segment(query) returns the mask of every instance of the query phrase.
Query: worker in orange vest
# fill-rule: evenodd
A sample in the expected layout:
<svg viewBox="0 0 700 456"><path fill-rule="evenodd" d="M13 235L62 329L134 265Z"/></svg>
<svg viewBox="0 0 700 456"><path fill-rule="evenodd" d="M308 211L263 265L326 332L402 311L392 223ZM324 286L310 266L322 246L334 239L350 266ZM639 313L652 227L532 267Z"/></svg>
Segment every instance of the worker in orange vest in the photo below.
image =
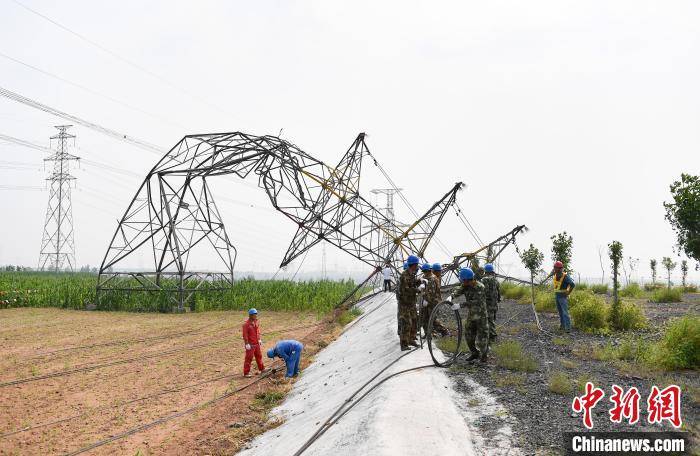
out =
<svg viewBox="0 0 700 456"><path fill-rule="evenodd" d="M255 308L251 308L248 313L250 317L242 324L242 333L245 346L245 355L243 373L244 377L251 377L250 370L253 357L255 357L256 362L259 373L264 372L265 368L262 359L261 347L262 343L259 324L257 317L258 312Z"/></svg>

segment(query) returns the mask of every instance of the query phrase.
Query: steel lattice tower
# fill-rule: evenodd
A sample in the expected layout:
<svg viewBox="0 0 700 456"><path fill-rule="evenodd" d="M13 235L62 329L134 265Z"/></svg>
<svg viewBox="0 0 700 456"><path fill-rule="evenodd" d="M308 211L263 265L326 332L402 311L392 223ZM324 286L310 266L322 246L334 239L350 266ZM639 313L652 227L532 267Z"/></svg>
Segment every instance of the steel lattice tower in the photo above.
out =
<svg viewBox="0 0 700 456"><path fill-rule="evenodd" d="M39 269L56 271L67 270L73 271L75 266L75 255L73 222L71 196L71 184L76 178L70 174L69 164L71 160L80 160L77 156L67 153L68 141L76 137L66 132L71 125L55 126L60 132L56 135L51 137L52 143L56 141L56 152L45 158L45 162L54 162L52 172L46 180L50 182L50 195L46 214L39 260Z"/></svg>

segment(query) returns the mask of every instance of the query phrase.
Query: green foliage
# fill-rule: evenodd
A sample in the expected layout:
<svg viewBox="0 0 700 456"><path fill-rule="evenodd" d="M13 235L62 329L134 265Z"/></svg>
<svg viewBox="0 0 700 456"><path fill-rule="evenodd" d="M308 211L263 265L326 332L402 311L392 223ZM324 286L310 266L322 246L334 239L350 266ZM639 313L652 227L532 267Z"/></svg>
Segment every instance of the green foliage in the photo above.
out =
<svg viewBox="0 0 700 456"><path fill-rule="evenodd" d="M552 242L551 255L552 261L561 261L564 265L565 268L568 273L573 273L573 268L571 262L572 257L573 239L566 231L549 237Z"/></svg>
<svg viewBox="0 0 700 456"><path fill-rule="evenodd" d="M670 370L675 369L696 369L700 368L700 316L696 315L689 315L671 321L668 325L662 338L658 344L658 359L665 368Z"/></svg>
<svg viewBox="0 0 700 456"><path fill-rule="evenodd" d="M650 262L650 267L652 274L652 283L656 283L657 271L657 260L655 259L651 259Z"/></svg>
<svg viewBox="0 0 700 456"><path fill-rule="evenodd" d="M631 282L625 287L621 289L620 294L621 297L638 298L643 296L643 291L639 285L639 284L635 282Z"/></svg>
<svg viewBox="0 0 700 456"><path fill-rule="evenodd" d="M663 288L663 285L655 283L646 283L648 284L644 284L644 290L648 292L652 292L659 289Z"/></svg>
<svg viewBox="0 0 700 456"><path fill-rule="evenodd" d="M501 295L506 299L518 300L525 296L529 293L529 287L522 286L511 282L503 282L501 285Z"/></svg>
<svg viewBox="0 0 700 456"><path fill-rule="evenodd" d="M607 284L594 284L590 286L590 290L594 293L599 294L607 294L609 289L609 285Z"/></svg>
<svg viewBox="0 0 700 456"><path fill-rule="evenodd" d="M338 322L341 326L345 326L353 320L358 316L362 314L362 310L356 307L351 308L351 309L343 311L338 318Z"/></svg>
<svg viewBox="0 0 700 456"><path fill-rule="evenodd" d="M535 276L541 268L544 259L544 255L532 244L530 244L529 248L521 253L520 254L521 260L526 268L531 273L531 277Z"/></svg>
<svg viewBox="0 0 700 456"><path fill-rule="evenodd" d="M278 404L282 401L284 397L284 393L280 391L268 391L255 394L255 405L268 409L272 408Z"/></svg>
<svg viewBox="0 0 700 456"><path fill-rule="evenodd" d="M563 372L553 372L549 379L549 390L556 394L566 395L572 392L572 382L567 375Z"/></svg>
<svg viewBox="0 0 700 456"><path fill-rule="evenodd" d="M581 282L581 283L576 284L576 289L579 290L585 290L589 289L589 284L585 282Z"/></svg>
<svg viewBox="0 0 700 456"><path fill-rule="evenodd" d="M609 307L602 298L591 293L581 293L574 305L570 305L570 312L573 322L574 327L589 332L595 332L604 330L607 326L609 311Z"/></svg>
<svg viewBox="0 0 700 456"><path fill-rule="evenodd" d="M648 363L654 357L654 346L640 337L624 337L617 346L608 343L605 347L597 349L597 359L606 361L618 360Z"/></svg>
<svg viewBox="0 0 700 456"><path fill-rule="evenodd" d="M613 301L610 310L610 320L611 326L615 329L620 329L620 303L618 295L619 285L618 277L620 264L623 258L623 245L618 241L613 241L608 246L609 250L608 253L611 260L611 264L613 277Z"/></svg>
<svg viewBox="0 0 700 456"><path fill-rule="evenodd" d="M677 265L677 263L673 262L670 257L663 257L662 262L662 264L667 271L667 285L669 289L671 286L670 276L673 269L674 270Z"/></svg>
<svg viewBox="0 0 700 456"><path fill-rule="evenodd" d="M695 285L688 285L684 287L684 291L688 293L695 293L698 291L698 287Z"/></svg>
<svg viewBox="0 0 700 456"><path fill-rule="evenodd" d="M549 291L537 290L535 296L535 310L539 312L543 312L556 313L556 302L555 297L553 292ZM529 303L530 298L527 298Z"/></svg>
<svg viewBox="0 0 700 456"><path fill-rule="evenodd" d="M652 294L651 301L657 303L665 303L682 302L682 294L683 290L680 288L661 288L655 290Z"/></svg>
<svg viewBox="0 0 700 456"><path fill-rule="evenodd" d="M492 350L496 357L496 362L498 365L511 370L531 372L535 371L538 365L535 359L523 352L521 344L517 341L504 341L494 346Z"/></svg>
<svg viewBox="0 0 700 456"><path fill-rule="evenodd" d="M694 259L700 262L700 177L682 173L680 181L675 181L670 187L671 194L673 198L673 202L668 203L664 201L664 207L666 211L665 218L669 221L677 236L677 247L689 257Z"/></svg>
<svg viewBox="0 0 700 456"><path fill-rule="evenodd" d="M641 307L633 303L621 301L619 311L618 323L615 329L622 330L631 330L645 328L647 325L647 320Z"/></svg>
<svg viewBox="0 0 700 456"><path fill-rule="evenodd" d="M205 291L221 285L215 282L205 283L195 295L194 310L198 311L219 310L243 310L253 307L266 310L285 311L314 310L320 312L328 312L356 286L352 281L321 281L299 282L244 279L236 281L233 287L222 291ZM74 309L84 309L87 303L95 303L96 274L84 273L0 272L0 302L9 301L4 307L58 307ZM144 292L117 291L106 293L97 308L103 310L143 312L170 312L173 306L172 295L162 291ZM186 283L185 287L194 287L195 283Z"/></svg>

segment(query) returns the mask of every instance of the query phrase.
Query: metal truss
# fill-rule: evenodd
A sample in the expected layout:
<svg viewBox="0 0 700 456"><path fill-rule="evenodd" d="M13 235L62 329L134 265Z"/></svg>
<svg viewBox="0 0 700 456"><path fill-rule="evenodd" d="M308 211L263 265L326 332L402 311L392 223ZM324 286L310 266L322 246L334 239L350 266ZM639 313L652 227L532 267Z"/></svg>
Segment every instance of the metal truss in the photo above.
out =
<svg viewBox="0 0 700 456"><path fill-rule="evenodd" d="M214 280L188 270L187 263L193 249L205 245L220 258L224 271L220 275L228 285L232 285L236 251L227 234L207 182L209 178L232 174L243 179L256 178L259 186L266 192L274 208L291 220L298 227L280 265L284 267L323 240L376 269L388 261L397 268L404 256L413 253L422 257L446 211L456 201L456 193L464 184L458 183L407 229L401 229L361 195L359 189L363 156L369 154L364 133L360 133L335 167L329 166L286 141L274 136L255 136L239 132L186 136L165 155L147 175L119 223L101 265L97 289L99 297L108 291L163 290L172 292L174 301L180 309L202 282ZM113 272L132 253L144 249L152 253L153 268L150 272L126 273Z"/></svg>

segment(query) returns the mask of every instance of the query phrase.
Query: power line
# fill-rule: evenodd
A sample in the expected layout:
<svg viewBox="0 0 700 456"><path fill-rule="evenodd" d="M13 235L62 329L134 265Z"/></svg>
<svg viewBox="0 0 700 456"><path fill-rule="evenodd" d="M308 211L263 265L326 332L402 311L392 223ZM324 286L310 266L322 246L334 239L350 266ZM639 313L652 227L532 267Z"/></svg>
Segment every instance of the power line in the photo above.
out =
<svg viewBox="0 0 700 456"><path fill-rule="evenodd" d="M98 92L83 85L74 82L50 72L27 63L0 52L0 56L6 59L14 62L72 86L91 94L100 97L127 108L148 116L167 124L181 128L188 129L183 125L169 120L156 115L130 104L121 101L109 95Z"/></svg>
<svg viewBox="0 0 700 456"><path fill-rule="evenodd" d="M0 190L8 190L31 191L42 191L46 190L45 187L38 186L16 185L10 185L0 184Z"/></svg>
<svg viewBox="0 0 700 456"><path fill-rule="evenodd" d="M136 146L162 157L165 151L159 147L150 143L99 125L43 104L35 100L23 96L17 93L4 88L0 86L0 96L4 97L17 102L81 125L119 140Z"/></svg>
<svg viewBox="0 0 700 456"><path fill-rule="evenodd" d="M13 2L33 14L47 21L66 32L71 34L85 42L131 67L136 69L178 91L192 99L233 117L239 120L237 116L223 108L202 98L186 89L169 81L162 76L124 57L79 33L41 13L16 0L13 0Z"/></svg>

